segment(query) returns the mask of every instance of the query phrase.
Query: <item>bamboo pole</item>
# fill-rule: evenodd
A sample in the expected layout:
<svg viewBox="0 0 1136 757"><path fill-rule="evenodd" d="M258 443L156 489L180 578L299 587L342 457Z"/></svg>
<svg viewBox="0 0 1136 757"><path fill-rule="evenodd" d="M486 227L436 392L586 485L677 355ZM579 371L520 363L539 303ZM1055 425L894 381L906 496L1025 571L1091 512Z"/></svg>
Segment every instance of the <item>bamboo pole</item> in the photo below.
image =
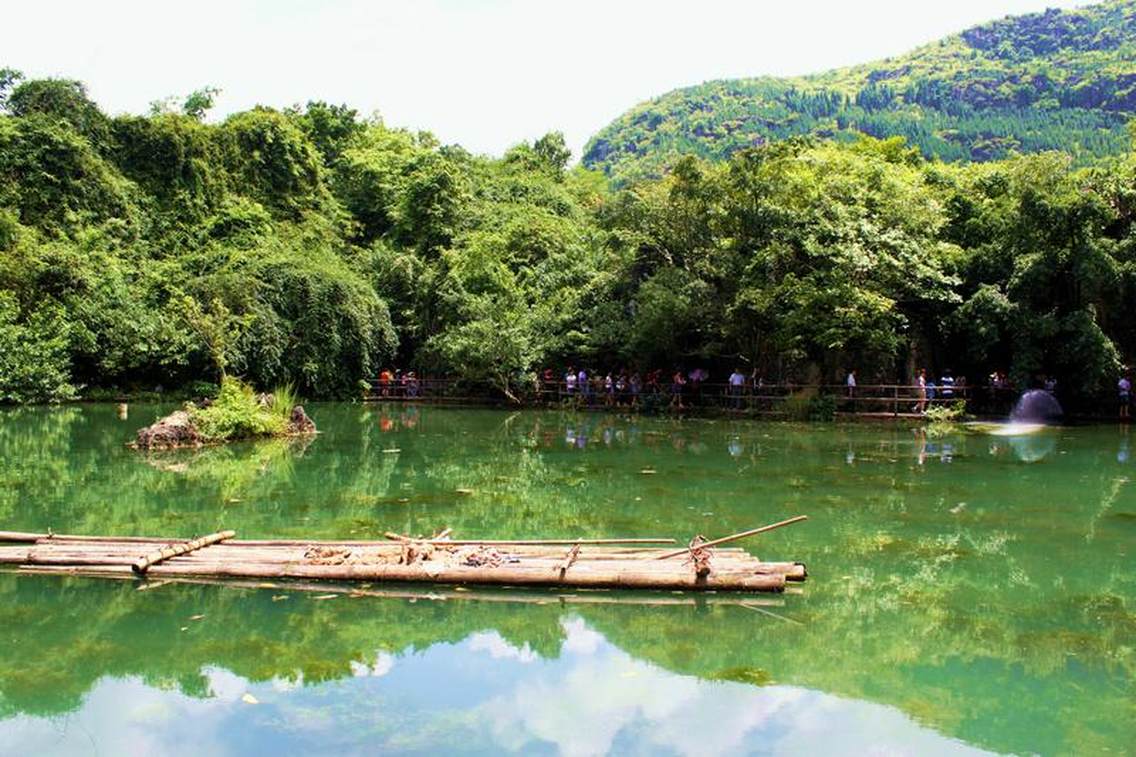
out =
<svg viewBox="0 0 1136 757"><path fill-rule="evenodd" d="M5 546L0 546L0 564L20 564L26 561L28 557L33 551L26 546L13 547Z"/></svg>
<svg viewBox="0 0 1136 757"><path fill-rule="evenodd" d="M157 550L135 560L131 565L134 572L138 574L144 574L152 566L172 557L186 554L202 548L235 537L235 531L229 530L219 532L191 541Z"/></svg>
<svg viewBox="0 0 1136 757"><path fill-rule="evenodd" d="M212 545L207 554L216 558L250 562L262 561L273 562L316 560L320 557L333 558L342 555L343 559L358 562L397 560L401 555L399 547L393 543L385 549L365 548L323 549L309 557L310 551L296 547L274 547L268 548L233 545L226 542ZM101 560L128 565L138 558L137 545L89 544L70 543L55 545L40 544L11 546L0 546L0 563L19 564L32 558L41 562L49 558L55 562L65 562L70 559ZM630 551L589 550L581 548L577 556L579 561L622 561L632 563L648 561L662 552L658 550ZM566 554L563 547L516 547L502 549L502 558L527 562L561 560ZM435 547L434 560L441 560L460 557L469 547L440 547ZM757 560L746 554L731 554L721 555L721 562ZM199 553L189 553L178 558L183 560L195 557Z"/></svg>
<svg viewBox="0 0 1136 757"><path fill-rule="evenodd" d="M36 534L24 532L0 531L0 542L10 541L21 542L96 542L147 544L160 544L169 543L171 539L156 537L110 536L74 535L47 533Z"/></svg>
<svg viewBox="0 0 1136 757"><path fill-rule="evenodd" d="M230 553L251 553L255 551L277 554L291 553L302 554L308 548L348 549L355 554L399 554L403 545L411 542L388 542L351 543L312 541L281 545L231 540L215 546L214 551ZM563 555L565 546L575 546L576 541L561 545L525 544L495 544L491 542L469 541L444 541L432 544L450 552L466 547L483 545L505 547L508 553L521 556ZM663 554L665 550L658 547L650 547L595 545L583 544L579 559L588 559L598 556L633 559L648 559ZM725 547L714 551L718 558L751 557L745 549ZM432 542L416 542L422 544Z"/></svg>
<svg viewBox="0 0 1136 757"><path fill-rule="evenodd" d="M757 606L748 603L742 602L740 606L751 610L785 622L800 626L804 626L805 624L799 621L781 615Z"/></svg>
<svg viewBox="0 0 1136 757"><path fill-rule="evenodd" d="M169 544L173 539L159 537L115 536L57 534L7 531L0 531L0 545L6 542L19 543L79 543L102 544ZM639 538L617 539L494 540L462 540L458 541L446 539L442 543L460 546L484 544L491 546L495 545L540 546L567 546L579 543L586 545L654 544L659 545L675 544L676 540L672 538ZM250 539L233 539L226 542L228 546L260 546L297 547L320 546L343 547L378 547L390 544L391 540L406 540L431 542L436 539L419 540L393 533L387 540Z"/></svg>
<svg viewBox="0 0 1136 757"><path fill-rule="evenodd" d="M558 566L560 577L563 578L567 570L576 560L582 547L578 544L571 547Z"/></svg>
<svg viewBox="0 0 1136 757"><path fill-rule="evenodd" d="M169 576L155 583L215 586L257 590L339 593L354 597L443 601L452 600L481 602L539 604L591 604L696 606L703 604L730 606L752 605L784 607L785 599L706 593L692 593L686 596L614 593L609 590L587 590L582 592L516 589L512 590L490 587L480 587L475 590L446 586L432 586L428 588L373 588L322 582L282 581L274 583L254 580L226 579L180 576ZM124 580L133 580L137 577L127 566L107 566L100 568L75 568L64 566L28 566L19 568L19 575L57 575Z"/></svg>
<svg viewBox="0 0 1136 757"><path fill-rule="evenodd" d="M800 515L789 519L761 527L741 532L686 548L667 553L656 558L660 560L674 557L689 553L694 549L703 549L730 542L793 524L807 519L808 515Z"/></svg>
<svg viewBox="0 0 1136 757"><path fill-rule="evenodd" d="M778 573L761 574L748 570L716 571L709 576L698 577L686 570L661 570L637 566L593 567L577 563L566 570L563 578L550 564L542 567L500 566L496 568L433 565L420 563L409 565L318 565L287 563L276 564L229 562L217 563L174 561L152 564L146 575L163 578L173 577L256 579L264 580L291 579L459 584L482 585L552 586L582 588L678 589L781 592L785 589L786 576ZM81 574L91 566L72 565L55 566L60 573ZM122 563L98 566L98 570L116 572L132 570Z"/></svg>
<svg viewBox="0 0 1136 757"><path fill-rule="evenodd" d="M707 577L697 577L688 571L662 571L640 568L628 568L597 570L579 563L567 569L562 579L558 571L508 566L487 569L467 566L445 566L417 563L410 565L306 565L294 564L275 566L269 571L264 565L233 563L191 566L172 563L161 563L153 566L148 573L159 576L176 575L210 576L240 578L281 578L368 581L428 582L454 584L510 585L612 588L726 590L779 592L784 590L786 579L783 574L756 574L751 571L716 571Z"/></svg>
<svg viewBox="0 0 1136 757"><path fill-rule="evenodd" d="M592 545L646 544L673 544L677 541L672 538L617 538L595 539L528 539L506 540L456 540L418 539L386 531L385 536L393 541L463 546L474 546L478 545L497 546L520 545L524 546L545 545L551 546Z"/></svg>
<svg viewBox="0 0 1136 757"><path fill-rule="evenodd" d="M394 560L326 562L318 560L287 560L227 557L214 554L210 551L197 555L187 555L168 560L163 564L176 565L188 571L218 568L227 565L240 565L261 568L267 576L278 570L312 566L343 572L347 577L353 571L383 570L387 568L412 567L431 573L438 573L454 568L475 568L487 574L513 570L530 571L555 571L568 570L595 573L649 572L666 576L687 574L686 566L679 562L661 563L653 561L597 560L582 562L574 561L564 568L564 558L543 558L483 565L470 565L449 560L430 559L408 563L401 563ZM754 560L747 562L731 562L716 564L715 571L722 574L744 573L752 575L778 574L801 577L803 573L802 567L793 563L764 563ZM105 559L74 560L81 564L124 564L121 560ZM70 564L70 560L53 558L49 560L35 560L30 564Z"/></svg>
<svg viewBox="0 0 1136 757"><path fill-rule="evenodd" d="M39 534L26 532L6 531L0 531L0 542L34 542L42 538L46 538L49 534Z"/></svg>

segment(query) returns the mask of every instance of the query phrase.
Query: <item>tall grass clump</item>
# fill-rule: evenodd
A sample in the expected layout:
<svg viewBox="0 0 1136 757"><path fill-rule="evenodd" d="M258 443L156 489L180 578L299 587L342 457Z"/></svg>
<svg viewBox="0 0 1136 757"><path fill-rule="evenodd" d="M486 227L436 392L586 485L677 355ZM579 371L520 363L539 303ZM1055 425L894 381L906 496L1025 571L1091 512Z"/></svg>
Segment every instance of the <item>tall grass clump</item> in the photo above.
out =
<svg viewBox="0 0 1136 757"><path fill-rule="evenodd" d="M276 387L271 393L271 410L280 417L282 423L287 427L290 422L292 409L302 403L294 384L289 383L282 386Z"/></svg>
<svg viewBox="0 0 1136 757"><path fill-rule="evenodd" d="M924 415L929 424L924 427L928 436L935 438L949 435L957 431L957 423L963 420L966 415L966 403L962 400L957 400L953 403L942 405L934 405L927 408Z"/></svg>

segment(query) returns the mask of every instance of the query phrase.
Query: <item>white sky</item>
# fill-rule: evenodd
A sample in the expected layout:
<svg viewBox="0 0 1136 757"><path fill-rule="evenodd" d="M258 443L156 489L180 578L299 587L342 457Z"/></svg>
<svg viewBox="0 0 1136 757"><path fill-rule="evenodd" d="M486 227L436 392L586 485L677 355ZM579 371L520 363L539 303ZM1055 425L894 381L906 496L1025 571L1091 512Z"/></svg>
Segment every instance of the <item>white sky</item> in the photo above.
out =
<svg viewBox="0 0 1136 757"><path fill-rule="evenodd" d="M146 112L151 101L211 84L223 90L212 119L259 104L281 107L314 99L348 104L366 115L378 111L388 125L432 130L444 143L458 142L472 151L499 154L510 145L555 129L563 131L576 156L593 133L636 103L675 88L716 78L802 74L894 55L977 23L1006 15L1085 4L1077 0L851 0L472 0L244 0L22 1L0 0L4 29L0 63L34 76L62 76L84 80L95 100L108 112Z"/></svg>

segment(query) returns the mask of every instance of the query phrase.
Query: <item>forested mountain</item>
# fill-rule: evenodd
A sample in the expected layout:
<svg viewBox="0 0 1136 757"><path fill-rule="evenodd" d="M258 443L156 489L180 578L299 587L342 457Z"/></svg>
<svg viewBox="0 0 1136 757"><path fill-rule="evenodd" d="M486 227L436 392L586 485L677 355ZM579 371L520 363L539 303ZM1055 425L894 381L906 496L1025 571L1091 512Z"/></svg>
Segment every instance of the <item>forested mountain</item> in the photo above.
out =
<svg viewBox="0 0 1136 757"><path fill-rule="evenodd" d="M594 136L585 149L584 163L622 181L659 174L684 154L720 160L738 150L797 135L815 135L849 141L864 133L879 138L902 136L926 157L952 161L985 161L999 159L1016 152L1028 153L1054 149L1068 152L1083 164L1127 149L1126 122L1136 111L1136 0L1109 0L1086 8L1010 17L967 30L899 57L805 77L721 80L679 89L634 107Z"/></svg>

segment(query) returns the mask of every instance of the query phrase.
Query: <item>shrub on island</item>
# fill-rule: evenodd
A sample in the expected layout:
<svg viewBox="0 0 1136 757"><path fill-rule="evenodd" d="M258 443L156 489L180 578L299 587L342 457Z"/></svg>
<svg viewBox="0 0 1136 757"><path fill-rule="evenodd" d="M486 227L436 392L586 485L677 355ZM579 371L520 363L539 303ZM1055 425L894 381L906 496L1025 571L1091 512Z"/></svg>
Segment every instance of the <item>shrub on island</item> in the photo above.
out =
<svg viewBox="0 0 1136 757"><path fill-rule="evenodd" d="M183 410L179 410L138 431L136 446L142 449L166 449L262 438L274 438L315 433L316 427L297 400L294 390L290 387L278 388L270 393L263 394L255 392L252 387L236 378L225 376L223 380L217 398L199 403L187 403Z"/></svg>

